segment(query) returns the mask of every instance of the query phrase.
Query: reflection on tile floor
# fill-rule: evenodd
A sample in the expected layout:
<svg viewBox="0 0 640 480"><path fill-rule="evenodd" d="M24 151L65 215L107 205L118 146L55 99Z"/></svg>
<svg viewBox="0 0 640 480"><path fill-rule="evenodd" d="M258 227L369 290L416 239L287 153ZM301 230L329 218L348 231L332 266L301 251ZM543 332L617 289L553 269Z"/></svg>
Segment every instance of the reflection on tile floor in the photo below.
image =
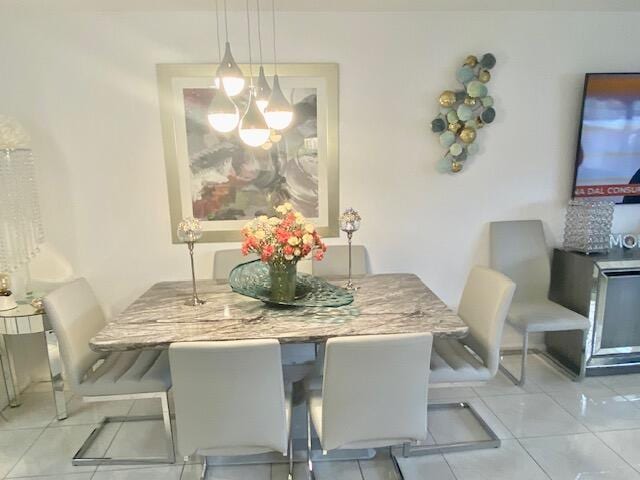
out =
<svg viewBox="0 0 640 480"><path fill-rule="evenodd" d="M515 478L528 480L621 479L640 479L640 374L594 378L578 383L572 382L538 356L530 356L528 384L523 388L514 386L501 374L483 386L434 388L430 392L430 403L469 401L503 440L502 448L399 460L406 480L510 480ZM71 467L70 459L96 423L105 415L140 414L159 414L159 404L149 401L85 404L69 394L69 419L57 422L48 385L34 385L25 393L22 407L4 410L0 419L0 479L85 480L196 480L199 475L199 464L145 467ZM91 453L99 455L106 451L115 455L164 454L160 422L134 425L110 425L104 430ZM393 467L387 452L381 452L373 460L316 463L318 480L394 480ZM429 421L432 438L439 441L483 439L484 434L467 411L440 411L431 413ZM288 471L286 464L212 467L207 480L286 480ZM503 363L512 371L519 369L519 357L510 355ZM295 472L297 479L306 479L305 463L296 463ZM304 418L304 410L297 407L295 415Z"/></svg>

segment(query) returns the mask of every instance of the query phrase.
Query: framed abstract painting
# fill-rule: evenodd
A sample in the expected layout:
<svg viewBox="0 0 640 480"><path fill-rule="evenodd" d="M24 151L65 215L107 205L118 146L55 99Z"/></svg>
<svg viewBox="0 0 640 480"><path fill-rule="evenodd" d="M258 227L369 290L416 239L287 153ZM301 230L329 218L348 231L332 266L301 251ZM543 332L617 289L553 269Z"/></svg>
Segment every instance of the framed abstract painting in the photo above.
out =
<svg viewBox="0 0 640 480"><path fill-rule="evenodd" d="M240 230L248 220L260 215L271 215L276 206L287 201L318 227L320 235L338 236L339 181L338 136L338 64L278 64L278 73L284 94L292 104L294 113L292 124L284 132L272 131L270 140L263 147L251 148L241 141L236 130L228 134L219 133L211 128L207 119L208 109L216 90L211 87L217 66L212 64L158 64L157 70L171 221L174 243L178 243L176 228L182 217L194 217L201 221L204 233L202 242L227 242L241 240ZM245 91L233 98L242 116L246 107L249 92ZM249 65L240 65L249 84ZM267 78L272 77L273 71L265 66ZM258 69L254 66L254 77Z"/></svg>

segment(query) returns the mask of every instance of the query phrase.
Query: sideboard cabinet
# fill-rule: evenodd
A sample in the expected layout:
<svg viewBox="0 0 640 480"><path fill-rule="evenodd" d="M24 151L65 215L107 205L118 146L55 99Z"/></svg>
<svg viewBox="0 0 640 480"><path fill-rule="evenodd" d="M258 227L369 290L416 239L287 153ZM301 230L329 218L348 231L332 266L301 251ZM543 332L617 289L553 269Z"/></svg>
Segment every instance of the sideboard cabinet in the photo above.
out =
<svg viewBox="0 0 640 480"><path fill-rule="evenodd" d="M579 332L550 332L545 335L547 352L577 374L589 376L636 372L640 372L640 250L628 250L618 249L606 254L587 254L556 249L553 255L550 292L550 299L587 317L591 324L586 336Z"/></svg>

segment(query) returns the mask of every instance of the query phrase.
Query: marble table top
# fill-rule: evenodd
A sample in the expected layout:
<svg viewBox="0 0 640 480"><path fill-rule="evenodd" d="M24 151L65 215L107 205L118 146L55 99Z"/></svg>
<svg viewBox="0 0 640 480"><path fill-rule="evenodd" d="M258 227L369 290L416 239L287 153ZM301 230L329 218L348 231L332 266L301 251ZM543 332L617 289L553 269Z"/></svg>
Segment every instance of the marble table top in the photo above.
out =
<svg viewBox="0 0 640 480"><path fill-rule="evenodd" d="M197 307L183 305L191 292L191 282L162 282L154 285L91 340L91 347L97 351L118 351L145 348L167 348L170 343L182 341L215 341L274 338L283 343L323 342L332 337L341 336L430 332L437 336L461 337L467 334L469 328L414 274L382 274L363 277L357 280L358 289L353 304L336 308L318 307L267 307L263 302L234 293L228 284L218 284L212 280L198 282L198 296L207 302Z"/></svg>

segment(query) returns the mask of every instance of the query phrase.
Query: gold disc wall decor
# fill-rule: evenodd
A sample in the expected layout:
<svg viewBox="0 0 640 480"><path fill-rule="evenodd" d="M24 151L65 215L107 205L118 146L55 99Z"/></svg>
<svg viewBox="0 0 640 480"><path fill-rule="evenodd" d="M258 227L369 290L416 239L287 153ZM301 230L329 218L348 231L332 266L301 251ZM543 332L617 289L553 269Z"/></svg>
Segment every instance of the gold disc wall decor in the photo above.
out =
<svg viewBox="0 0 640 480"><path fill-rule="evenodd" d="M457 173L463 170L466 159L478 151L477 137L479 128L494 121L496 113L493 107L494 101L488 93L487 83L491 80L490 70L496 65L496 57L489 52L479 57L472 55L466 57L463 64L456 72L456 78L463 88L454 90L446 90L438 98L440 113L431 123L431 130L440 136L440 144L447 147L447 151L438 163L438 170L444 173Z"/></svg>

